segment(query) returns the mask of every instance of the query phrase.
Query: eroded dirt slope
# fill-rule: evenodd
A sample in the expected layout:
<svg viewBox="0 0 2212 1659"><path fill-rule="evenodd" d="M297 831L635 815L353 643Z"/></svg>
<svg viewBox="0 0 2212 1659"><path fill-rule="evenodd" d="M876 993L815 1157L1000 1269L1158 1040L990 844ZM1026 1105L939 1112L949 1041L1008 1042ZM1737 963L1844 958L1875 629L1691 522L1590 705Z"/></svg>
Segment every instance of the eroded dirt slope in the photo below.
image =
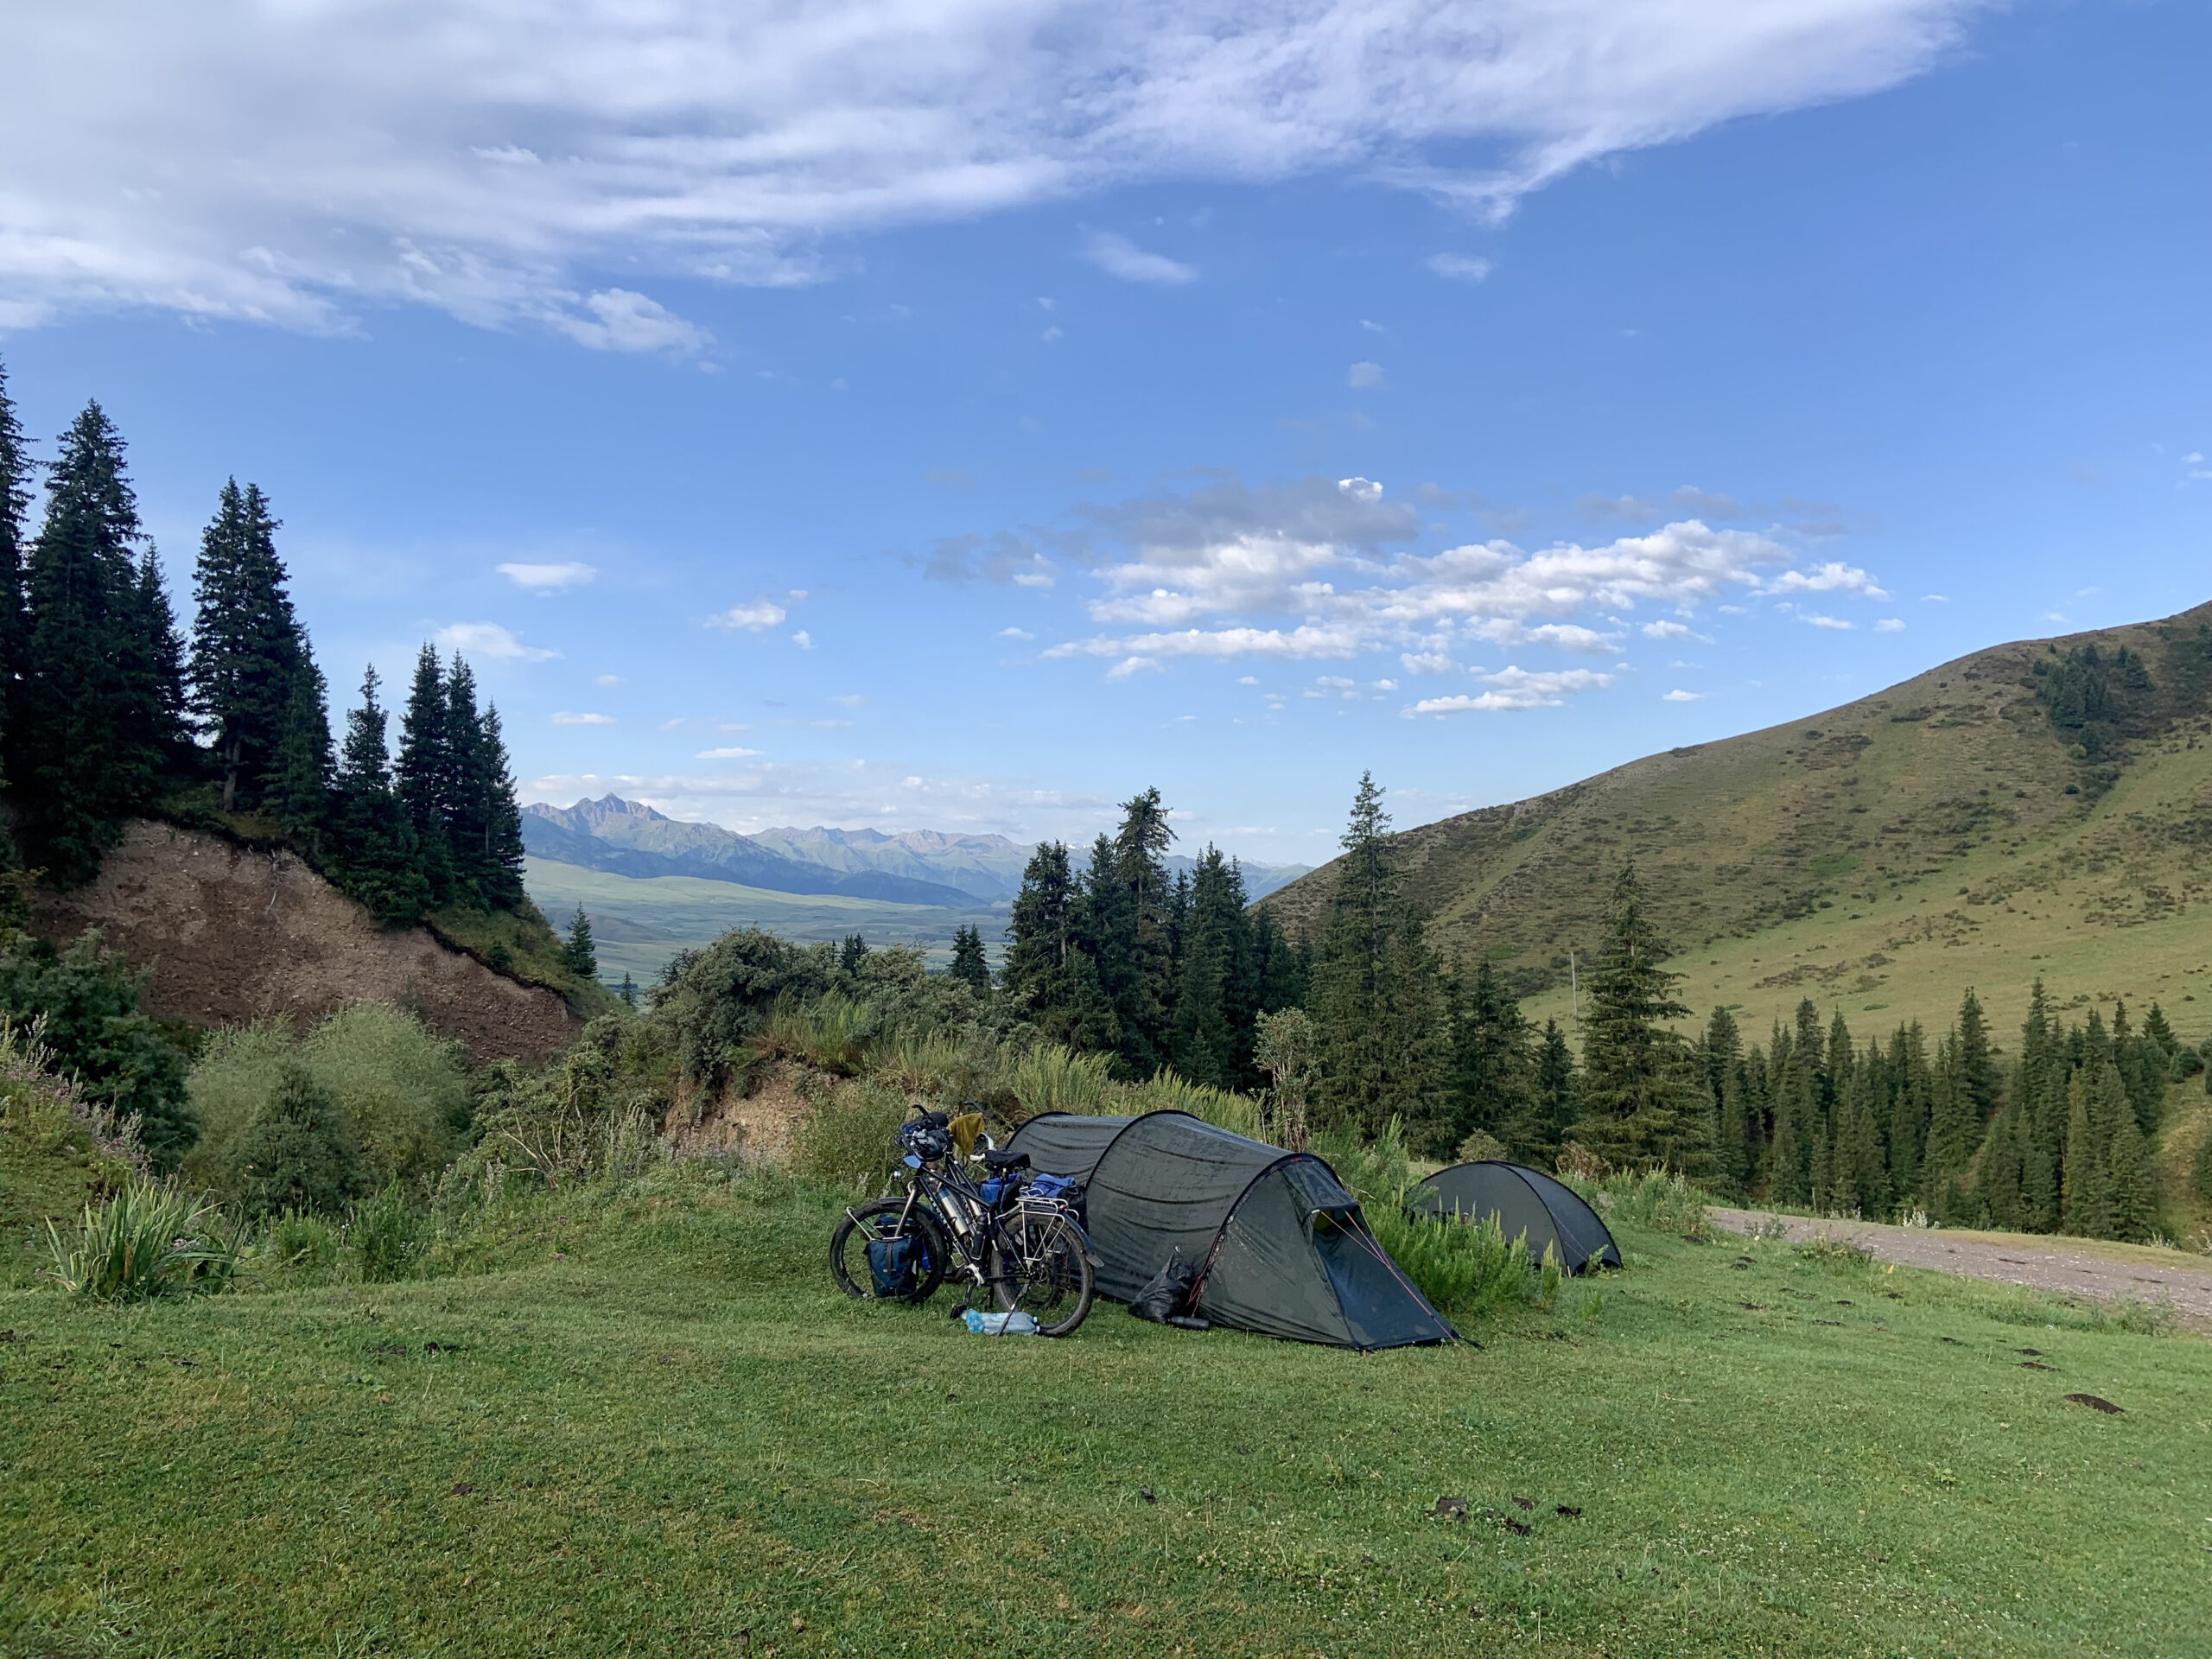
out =
<svg viewBox="0 0 2212 1659"><path fill-rule="evenodd" d="M550 991L517 983L439 943L423 929L384 930L292 853L247 850L213 836L151 823L135 823L92 883L66 894L35 898L35 924L46 936L65 944L94 925L138 967L150 970L145 1001L155 1014L210 1026L283 1013L309 1021L353 999L382 999L414 1008L434 1031L463 1042L478 1061L512 1058L536 1063L567 1047L579 1027L561 998Z"/></svg>

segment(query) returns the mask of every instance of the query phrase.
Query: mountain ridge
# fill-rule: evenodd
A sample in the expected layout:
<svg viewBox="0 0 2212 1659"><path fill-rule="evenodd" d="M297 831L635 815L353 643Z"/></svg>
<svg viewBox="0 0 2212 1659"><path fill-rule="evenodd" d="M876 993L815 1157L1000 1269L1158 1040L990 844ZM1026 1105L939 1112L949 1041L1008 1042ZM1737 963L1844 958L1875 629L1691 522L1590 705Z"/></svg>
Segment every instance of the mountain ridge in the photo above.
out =
<svg viewBox="0 0 2212 1659"><path fill-rule="evenodd" d="M2212 603L2161 620L1986 647L1839 707L1751 732L1651 754L1529 799L1479 809L1397 833L1409 896L1430 918L1432 938L1447 959L1489 958L1535 1011L1572 1007L1569 964L1598 947L1610 878L1625 857L1637 860L1649 911L1686 975L1684 995L1763 1012L1809 993L1868 1012L1904 1009L1932 1016L1971 983L2001 984L2009 1000L2040 971L2069 994L2117 994L2212 1000L2191 908L2212 894ZM1267 899L1294 932L1318 926L1335 878L1327 864Z"/></svg>

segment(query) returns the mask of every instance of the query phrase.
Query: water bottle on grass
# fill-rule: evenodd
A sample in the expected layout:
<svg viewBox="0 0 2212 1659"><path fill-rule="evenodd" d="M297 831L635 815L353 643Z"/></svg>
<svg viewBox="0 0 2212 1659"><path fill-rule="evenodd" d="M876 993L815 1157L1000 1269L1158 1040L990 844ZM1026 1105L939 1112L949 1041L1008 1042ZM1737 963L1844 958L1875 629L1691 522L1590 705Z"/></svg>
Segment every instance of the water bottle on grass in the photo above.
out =
<svg viewBox="0 0 2212 1659"><path fill-rule="evenodd" d="M963 1323L971 1333L992 1336L1038 1334L1039 1327L1034 1318L1027 1312L1018 1310L1008 1313L985 1313L970 1308L963 1317Z"/></svg>

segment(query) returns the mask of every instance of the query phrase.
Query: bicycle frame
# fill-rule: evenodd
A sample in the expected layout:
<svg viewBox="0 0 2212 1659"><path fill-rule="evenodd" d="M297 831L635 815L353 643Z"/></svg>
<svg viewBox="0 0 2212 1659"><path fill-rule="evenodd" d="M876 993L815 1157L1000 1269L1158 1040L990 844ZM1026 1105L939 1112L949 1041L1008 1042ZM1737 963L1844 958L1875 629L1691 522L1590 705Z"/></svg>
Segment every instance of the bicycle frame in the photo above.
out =
<svg viewBox="0 0 2212 1659"><path fill-rule="evenodd" d="M899 1227L905 1230L917 1204L928 1210L942 1226L955 1260L947 1263L948 1270L957 1265L977 1287L988 1283L984 1266L995 1245L1004 1254L1013 1254L1006 1236L1005 1222L1024 1208L1020 1199L1008 1210L995 1210L986 1203L980 1190L958 1173L937 1168L910 1154L903 1160L910 1172L906 1206L900 1213ZM1096 1262L1086 1233L1066 1206L1054 1202L1053 1211L1075 1231L1085 1255Z"/></svg>

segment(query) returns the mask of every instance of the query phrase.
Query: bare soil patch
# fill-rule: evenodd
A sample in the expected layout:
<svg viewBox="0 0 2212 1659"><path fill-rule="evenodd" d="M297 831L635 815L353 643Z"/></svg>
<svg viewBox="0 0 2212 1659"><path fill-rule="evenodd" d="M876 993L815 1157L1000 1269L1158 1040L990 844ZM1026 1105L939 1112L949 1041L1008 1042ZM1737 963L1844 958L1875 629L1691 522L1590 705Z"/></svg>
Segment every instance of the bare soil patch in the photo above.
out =
<svg viewBox="0 0 2212 1659"><path fill-rule="evenodd" d="M138 821L88 885L60 895L34 895L34 924L42 935L65 944L93 925L149 976L144 1001L154 1014L211 1027L285 1014L309 1022L353 1000L375 999L411 1007L440 1035L461 1041L479 1062L508 1058L538 1063L566 1049L580 1027L557 994L506 979L473 958L442 945L423 928L382 929L294 854L247 849L208 835Z"/></svg>
<svg viewBox="0 0 2212 1659"><path fill-rule="evenodd" d="M2179 1321L2200 1331L2212 1331L2212 1262L2147 1247L2042 1236L1916 1228L1853 1221L1782 1216L1717 1207L1707 1211L1713 1224L1743 1236L1778 1228L1793 1243L1827 1237L1868 1249L1878 1260L2106 1302L2170 1300Z"/></svg>
<svg viewBox="0 0 2212 1659"><path fill-rule="evenodd" d="M749 1160L779 1163L788 1161L797 1127L814 1109L802 1090L802 1070L779 1060L753 1078L751 1092L741 1095L728 1086L709 1099L693 1119L690 1103L680 1099L670 1113L663 1132L673 1141L679 1155L741 1154Z"/></svg>

